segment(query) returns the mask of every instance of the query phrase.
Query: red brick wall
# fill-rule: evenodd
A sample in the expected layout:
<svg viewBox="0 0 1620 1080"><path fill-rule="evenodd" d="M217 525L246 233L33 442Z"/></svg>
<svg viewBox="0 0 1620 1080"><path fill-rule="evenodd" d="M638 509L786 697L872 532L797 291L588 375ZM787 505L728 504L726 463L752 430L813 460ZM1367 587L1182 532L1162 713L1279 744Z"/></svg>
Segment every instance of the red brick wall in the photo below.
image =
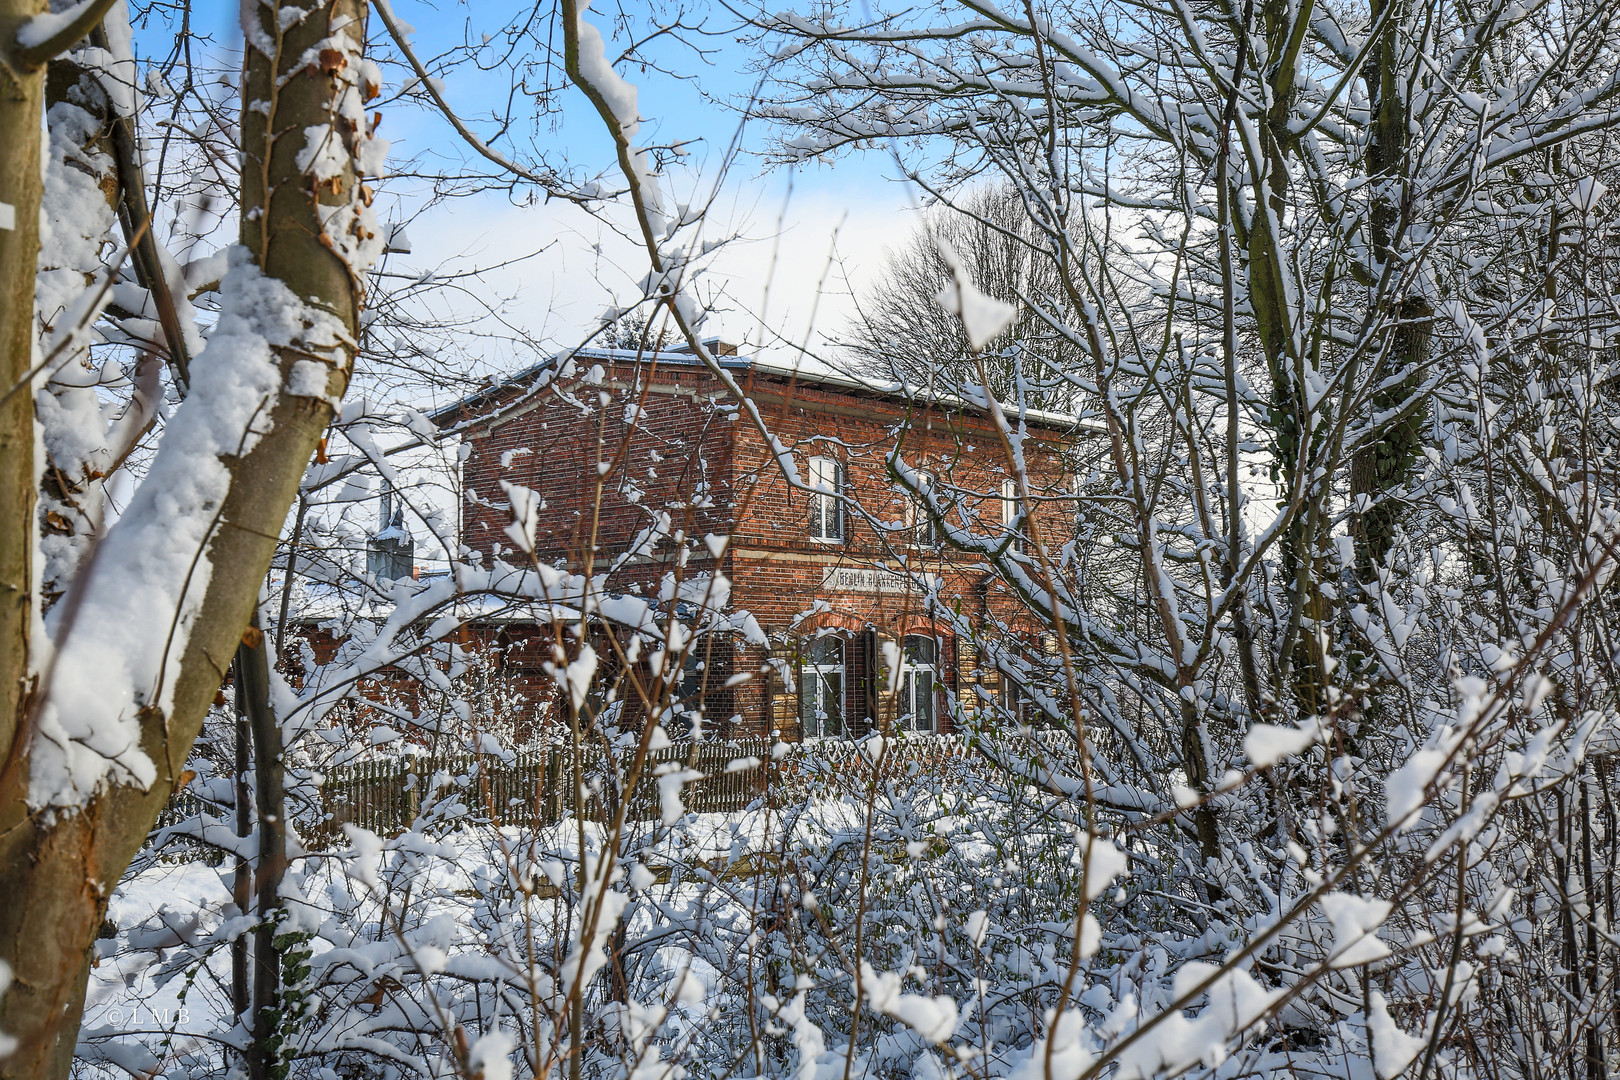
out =
<svg viewBox="0 0 1620 1080"><path fill-rule="evenodd" d="M939 578L941 600L970 614L1012 616L1014 606L977 557L915 545L912 530L886 527L906 521L906 502L887 474L886 458L901 437L906 462L940 475L942 488L960 488L962 504L981 515L975 535L1001 535L1000 484L1008 475L1005 452L994 430L979 416L916 409L878 395L739 372L738 377L805 480L812 455L834 456L845 464L846 490L875 523L847 510L843 543L821 543L809 538L809 499L787 483L764 439L727 399L717 379L691 367L660 367L608 364L599 386L572 380L562 392L545 392L520 412L471 433L472 454L464 466L464 542L487 555L513 546L503 530L510 520L501 478L535 489L546 501L537 542L541 559L576 570L594 526L597 560L618 554L661 508L692 538L714 531L732 538L719 568L733 581L732 608L751 612L771 638L772 650L716 648L705 696L706 723L731 735L780 731L797 736L796 700L774 675L723 688L727 675L757 671L769 655L792 659L805 633L830 624L847 637L846 714L859 731L868 708L859 634L868 628L888 642L919 632L941 637L940 681L954 689L972 666L971 649L957 650L945 628L929 618L919 589L892 581L872 589L828 590L827 574L906 565ZM1036 431L1024 444L1035 495L1061 496L1068 490L1058 435ZM653 562L621 570L618 583L651 590L670 565L667 542ZM1036 509L1049 545L1066 539L1073 505L1065 499ZM709 571L714 562L700 542L690 556L686 573ZM882 700L877 721L887 723L893 703Z"/></svg>
<svg viewBox="0 0 1620 1080"><path fill-rule="evenodd" d="M537 548L548 561L565 559L575 566L590 541L598 553L620 552L660 509L671 513L671 528L697 535L725 527L731 414L706 399L717 389L689 368L637 373L625 366L598 387L575 381L561 393L545 392L513 416L471 431L472 454L463 465L464 543L487 554L514 546L504 531L511 519L501 479L537 490L548 505L539 517Z"/></svg>
<svg viewBox="0 0 1620 1080"><path fill-rule="evenodd" d="M414 668L420 657L412 656L409 664L385 667L359 682L354 696L339 707L334 718L360 733L376 727L404 729L409 740L426 745L436 739L422 730L412 731L405 717L421 722L424 729L440 729L448 747L460 750L463 741L476 733L492 733L516 743L530 742L553 717L557 695L555 682L541 671L539 663L549 655L549 628L537 628L531 623L461 627L451 642L485 662L481 669L465 671L451 690L426 688ZM294 641L303 640L317 665L331 664L341 645L330 624L301 623L290 627ZM466 725L456 723L444 708L452 697L464 698L491 711L487 715L473 716ZM429 665L447 675L451 672L440 647L427 653ZM284 667L294 686L303 688L301 668L290 662Z"/></svg>

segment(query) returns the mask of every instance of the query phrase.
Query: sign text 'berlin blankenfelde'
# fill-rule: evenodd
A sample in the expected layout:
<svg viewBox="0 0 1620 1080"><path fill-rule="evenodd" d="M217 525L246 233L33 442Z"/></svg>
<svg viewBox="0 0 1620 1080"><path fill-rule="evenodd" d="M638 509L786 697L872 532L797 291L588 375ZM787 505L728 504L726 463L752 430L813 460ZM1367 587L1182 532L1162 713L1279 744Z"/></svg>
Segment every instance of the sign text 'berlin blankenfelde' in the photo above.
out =
<svg viewBox="0 0 1620 1080"><path fill-rule="evenodd" d="M896 593L910 591L921 591L935 583L937 575L918 575L914 577L901 573L884 569L856 567L826 567L823 573L822 587L831 591Z"/></svg>

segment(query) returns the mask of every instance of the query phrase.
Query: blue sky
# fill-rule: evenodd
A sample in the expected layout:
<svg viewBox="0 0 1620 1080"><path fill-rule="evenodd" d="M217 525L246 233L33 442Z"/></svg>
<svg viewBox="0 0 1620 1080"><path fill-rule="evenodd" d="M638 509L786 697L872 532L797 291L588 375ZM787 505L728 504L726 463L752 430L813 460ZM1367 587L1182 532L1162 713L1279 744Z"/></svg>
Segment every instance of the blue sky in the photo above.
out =
<svg viewBox="0 0 1620 1080"><path fill-rule="evenodd" d="M914 194L891 179L894 164L881 152L851 155L831 164L772 170L760 155L771 132L754 124L743 132L744 153L721 181L703 240L738 237L715 252L698 294L719 299L709 332L759 345L780 361L794 355L781 341L818 343L845 324L853 310L849 293L869 279L887 249L911 232ZM521 190L515 198L502 191L451 199L423 212L409 229L413 251L393 258L392 269L414 272L462 270L517 259L521 263L488 273L482 292L504 303L506 320L542 348L578 343L607 307L634 297L645 257L623 233L631 223L622 215L605 224L570 206L525 199ZM693 79L621 63L619 73L638 87L642 121L639 144L684 144L691 154L664 178L667 199L684 202L714 190L718 163L738 129L738 113L726 104L748 94L758 77L750 68L758 47L721 32L702 39L707 56L700 60L687 46L669 43L648 54L659 64ZM382 134L393 142L389 160L398 167L414 158L447 173L476 158L440 117L417 101L395 100L409 72L399 64L379 17L372 15L374 54L385 67ZM561 110L532 142L528 135L496 143L503 152L531 163L541 154L617 183L619 178L605 128L581 95L569 87L558 100ZM396 17L414 27L413 45L425 63L458 44L498 32L521 0L392 0ZM489 139L496 134L489 117L507 100L511 80L503 69L483 73L465 64L446 80L445 96L476 132ZM193 26L223 49L238 50L237 4L196 5ZM425 192L420 182L396 177L379 185L379 208L386 215L410 215L422 209ZM718 5L699 0L687 18L719 29L735 18ZM155 26L138 35L138 49L156 60L169 48L173 36ZM625 48L611 10L586 15L607 36L610 59ZM624 10L641 19L647 6L624 0Z"/></svg>
<svg viewBox="0 0 1620 1080"><path fill-rule="evenodd" d="M743 129L743 154L721 182L704 239L739 237L714 257L711 277L697 286L701 295L722 297L712 331L753 342L816 341L842 325L851 313L850 288L865 281L888 248L910 230L912 194L889 178L894 166L879 151L794 170L770 169L760 154L771 132L758 124ZM612 229L563 204L518 206L502 192L439 205L411 230L413 263L424 268L465 259L488 261L517 257L550 243L546 253L490 278L492 292L517 297L512 317L535 337L566 345L589 331L605 306L631 298L646 265L638 249ZM654 69L620 64L620 75L638 86L642 124L637 143L685 145L691 156L665 177L666 198L683 203L714 191L719 162L738 130L739 114L725 104L746 97L758 79L749 68L757 48L722 33L703 39L706 61L678 44L651 53L660 65L697 78L675 78ZM606 131L582 95L565 90L555 129L519 146L619 180ZM415 28L413 44L422 55L499 30L505 5L394 0L395 15ZM457 160L469 154L443 122L422 109L385 109L384 133L395 140L398 160L420 153ZM449 78L444 92L458 112L472 119L500 108L511 86L507 73L463 71ZM614 30L613 13L586 16L607 36ZM732 17L718 7L707 15L715 27ZM610 59L623 49L623 40L609 40ZM769 351L781 358L792 353L777 344ZM403 206L413 194L400 190Z"/></svg>

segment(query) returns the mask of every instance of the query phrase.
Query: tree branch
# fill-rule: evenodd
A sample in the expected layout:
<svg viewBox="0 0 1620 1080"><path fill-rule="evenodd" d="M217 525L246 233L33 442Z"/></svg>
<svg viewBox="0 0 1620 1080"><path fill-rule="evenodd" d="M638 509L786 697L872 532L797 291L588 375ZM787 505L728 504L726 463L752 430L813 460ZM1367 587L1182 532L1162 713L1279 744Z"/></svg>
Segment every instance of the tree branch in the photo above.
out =
<svg viewBox="0 0 1620 1080"><path fill-rule="evenodd" d="M469 130L444 98L423 64L410 45L395 18L388 0L376 0L373 6L383 21L391 37L442 114L464 141L480 155L504 170L545 189L548 196L584 205L591 201L579 193L567 189L559 176L541 175L505 157Z"/></svg>
<svg viewBox="0 0 1620 1080"><path fill-rule="evenodd" d="M17 33L15 46L11 53L11 63L17 70L30 71L43 67L53 58L74 45L100 23L115 0L82 0L75 8L61 14L36 16L21 26ZM37 30L48 35L37 40L32 32ZM54 24L59 24L53 33L46 28Z"/></svg>

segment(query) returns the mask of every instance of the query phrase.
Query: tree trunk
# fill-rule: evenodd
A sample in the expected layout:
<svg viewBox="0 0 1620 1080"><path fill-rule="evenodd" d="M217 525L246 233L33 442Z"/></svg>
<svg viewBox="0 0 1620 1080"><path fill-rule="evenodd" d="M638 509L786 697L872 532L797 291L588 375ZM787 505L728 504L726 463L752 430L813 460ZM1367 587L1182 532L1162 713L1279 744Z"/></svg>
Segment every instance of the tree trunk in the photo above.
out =
<svg viewBox="0 0 1620 1080"><path fill-rule="evenodd" d="M1352 526L1357 578L1364 583L1372 581L1394 545L1403 509L1395 498L1417 462L1426 409L1414 408L1381 426L1374 441L1358 450L1352 460L1350 474L1352 497L1365 496L1367 505L1354 516ZM1370 398L1374 414L1399 409L1419 387L1419 369L1426 356L1431 332L1427 324L1433 309L1421 298L1409 298L1397 307L1400 324L1393 330L1385 359L1375 366L1374 378L1381 382L1390 375L1406 371L1406 376L1390 387L1377 387Z"/></svg>
<svg viewBox="0 0 1620 1080"><path fill-rule="evenodd" d="M247 776L250 765L251 728L248 716L248 701L244 690L243 661L244 646L239 646L234 663L235 691L235 816L236 834L240 839L251 835L253 818L252 791ZM250 994L249 936L244 933L231 942L231 998L233 1013L246 1030L251 1031ZM246 915L251 909L251 864L240 851L236 857L233 875L232 896L239 915Z"/></svg>
<svg viewBox="0 0 1620 1080"><path fill-rule="evenodd" d="M258 857L255 870L256 913L261 921L253 935L251 1044L246 1059L249 1080L273 1080L281 1060L281 956L275 944L281 912L279 893L287 865L286 844L284 773L280 730L270 705L268 660L262 632L255 626L250 627L237 653L237 669L242 681L240 692L252 739L258 833Z"/></svg>
<svg viewBox="0 0 1620 1080"><path fill-rule="evenodd" d="M111 118L108 137L121 191L120 216L126 243L132 245L129 261L139 284L150 292L163 332L166 357L173 381L182 397L189 382L190 355L173 294L158 254L158 241L152 230L152 217L147 197L141 150L137 136L136 117L116 115ZM107 48L107 35L99 26L91 35L91 43L99 48Z"/></svg>
<svg viewBox="0 0 1620 1080"><path fill-rule="evenodd" d="M352 343L327 354L326 398L289 392L294 364L309 361L309 350L278 350L283 391L266 404L266 431L247 453L220 458L231 480L204 555L212 569L183 648L169 713L152 706L141 710L141 748L157 768L149 789L109 782L79 807L42 809L29 803L30 644L34 485L34 421L27 392L9 396L0 409L0 708L0 953L15 979L0 1003L0 1029L18 1040L18 1050L0 1063L0 1080L43 1080L68 1076L83 1006L91 951L110 895L170 795L246 625L303 471L350 377ZM334 0L281 22L282 3L251 5L243 109L242 237L254 263L297 296L337 318L353 341L360 299L359 272L340 252L358 250L332 235L329 219L367 225L353 159L367 133L354 105L357 60L363 50L365 5L361 0ZM0 232L0 394L24 377L32 355L33 278L38 249L39 165L43 72L0 73L0 200L15 207L15 227ZM347 168L316 186L297 162L309 127L331 124L346 153ZM0 0L0 40L13 40L21 19L42 9L41 0ZM154 527L127 519L114 528Z"/></svg>
<svg viewBox="0 0 1620 1080"><path fill-rule="evenodd" d="M1385 269L1397 251L1402 218L1406 159L1410 137L1402 81L1411 77L1399 46L1407 15L1407 4L1392 8L1362 73L1374 118L1366 154L1366 172L1373 183L1370 220L1373 249L1387 289L1395 276ZM1415 409L1381 426L1372 442L1357 452L1351 464L1351 492L1366 507L1357 512L1352 524L1357 578L1364 583L1372 581L1395 541L1402 507L1390 497L1405 484L1416 461L1426 409ZM1374 300L1388 310L1373 312L1395 322L1387 346L1371 367L1373 412L1393 411L1418 389L1418 373L1429 349L1431 306L1421 297L1396 299L1384 294ZM1370 12L1374 21L1400 0L1375 0ZM1383 389L1382 382L1393 375L1403 375L1401 382Z"/></svg>
<svg viewBox="0 0 1620 1080"><path fill-rule="evenodd" d="M0 746L7 753L0 765L0 799L7 799L13 786L6 780L23 766L18 735L30 691L30 636L34 598L33 566L36 462L32 395L26 386L17 389L33 363L34 325L34 284L39 248L39 212L42 195L40 122L45 88L43 70L28 71L0 68L0 211ZM44 9L44 0L0 0L0 41L13 41L21 22ZM9 801L0 803L0 827L21 815ZM0 908L11 906L15 898L0 882ZM0 997L0 1031L8 1030L3 1001ZM11 954L10 942L0 945L0 957Z"/></svg>
<svg viewBox="0 0 1620 1080"><path fill-rule="evenodd" d="M1375 20L1387 13L1386 23L1375 43L1362 74L1374 118L1364 166L1372 184L1370 227L1380 291L1374 294L1372 315L1392 325L1384 348L1370 360L1370 410L1374 416L1401 409L1419 389L1432 333L1433 308L1423 297L1392 294L1396 274L1389 268L1399 249L1409 136L1403 81L1410 77L1399 47L1410 7L1399 0L1375 0L1370 12ZM1426 402L1407 409L1377 427L1370 441L1355 452L1350 461L1349 478L1353 512L1350 523L1355 579L1365 586L1375 582L1397 539L1405 507L1399 498L1419 458L1419 446L1428 412ZM1382 675L1375 650L1348 618L1340 623L1355 645L1345 675L1351 680L1375 685ZM1369 731L1385 728L1389 721L1379 694L1371 694L1363 702L1363 727Z"/></svg>

